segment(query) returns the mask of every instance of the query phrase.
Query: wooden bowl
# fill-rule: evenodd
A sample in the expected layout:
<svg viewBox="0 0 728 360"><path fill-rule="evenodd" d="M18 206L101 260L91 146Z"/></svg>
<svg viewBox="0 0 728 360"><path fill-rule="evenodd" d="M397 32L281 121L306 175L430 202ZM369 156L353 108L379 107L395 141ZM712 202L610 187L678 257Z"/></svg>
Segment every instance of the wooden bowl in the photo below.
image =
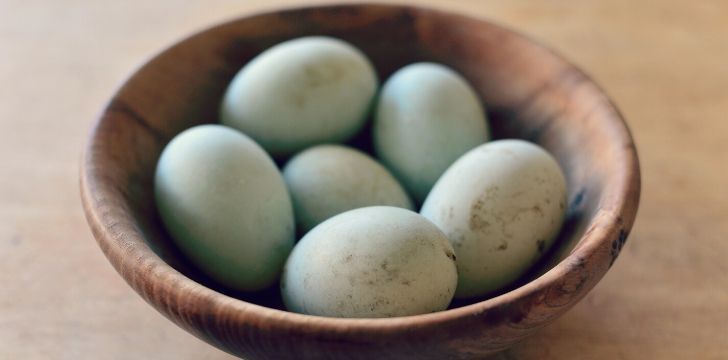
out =
<svg viewBox="0 0 728 360"><path fill-rule="evenodd" d="M477 358L505 349L561 315L583 297L610 268L626 240L636 214L640 189L639 167L635 147L624 121L606 95L581 71L538 43L486 21L419 7L376 5L342 5L286 10L247 17L217 26L185 39L150 60L133 74L110 100L91 134L81 173L82 198L87 219L100 246L114 267L149 304L190 333L229 353L253 359L322 358L373 359L408 358L456 359ZM480 302L455 304L447 311L417 316L383 319L338 319L303 315L282 311L277 289L257 294L236 293L217 285L194 270L171 243L160 222L153 199L153 172L162 148L177 133L196 124L215 122L221 96L231 78L248 60L275 43L306 35L330 35L350 41L369 55L383 79L401 66L418 61L437 61L457 69L471 82L486 106L495 138L518 137L538 143L555 155L566 174L569 191L568 218L554 249L521 281L496 296Z"/></svg>

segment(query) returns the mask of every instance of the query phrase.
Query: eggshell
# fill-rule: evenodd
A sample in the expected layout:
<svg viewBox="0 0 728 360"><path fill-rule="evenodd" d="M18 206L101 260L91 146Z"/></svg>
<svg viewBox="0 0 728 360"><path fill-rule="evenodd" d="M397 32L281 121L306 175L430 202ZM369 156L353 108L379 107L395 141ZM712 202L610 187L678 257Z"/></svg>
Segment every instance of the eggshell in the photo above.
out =
<svg viewBox="0 0 728 360"><path fill-rule="evenodd" d="M230 83L221 105L221 120L223 124L236 128L253 138L272 155L278 157L292 154L311 145L328 142L342 142L354 135L362 126L370 109L379 83L373 67L364 54L348 43L331 37L312 36L299 38L280 43L264 51L243 67Z"/></svg>
<svg viewBox="0 0 728 360"><path fill-rule="evenodd" d="M446 309L452 298L457 282L457 272L452 248L444 234L434 225L418 214L401 208L377 206L357 209L343 213L327 220L312 230L297 244L287 262L282 277L281 287L284 303L289 310L306 314L336 317L369 318L388 317L422 314Z"/></svg>
<svg viewBox="0 0 728 360"><path fill-rule="evenodd" d="M422 206L421 214L437 225L449 238L455 250L459 275L459 281L455 298L467 298L489 294L513 282L526 272L552 244L564 220L566 199L566 182L559 166L552 156L535 144L520 140L499 140L480 146L465 154L452 165L438 181Z"/></svg>
<svg viewBox="0 0 728 360"><path fill-rule="evenodd" d="M198 269L223 285L237 290L250 291L258 290L272 285L277 279L283 264L293 245L294 239L294 221L291 201L280 173L271 159L253 140L235 130L219 125L202 125L187 130L178 135L165 147L157 165L154 184L156 201L163 222L179 248Z"/></svg>
<svg viewBox="0 0 728 360"><path fill-rule="evenodd" d="M402 68L390 77L383 86L375 112L374 129L374 142L377 155L403 184L418 202L422 202L434 184L444 171L462 154L488 140L489 133L483 108L477 95L464 78L451 69L442 65L431 63L416 63Z"/></svg>
<svg viewBox="0 0 728 360"><path fill-rule="evenodd" d="M345 146L335 145L320 145L301 152L289 161L283 171L283 176L292 197L296 219L299 230L305 233L326 219L345 211L368 206L386 205L412 209L412 205L406 192L388 170L363 152Z"/></svg>

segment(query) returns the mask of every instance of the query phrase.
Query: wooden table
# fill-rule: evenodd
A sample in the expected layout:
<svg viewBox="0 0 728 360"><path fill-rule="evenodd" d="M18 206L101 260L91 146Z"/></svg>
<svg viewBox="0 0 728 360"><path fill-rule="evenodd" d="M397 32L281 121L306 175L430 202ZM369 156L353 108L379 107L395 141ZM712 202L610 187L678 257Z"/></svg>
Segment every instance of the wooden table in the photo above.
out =
<svg viewBox="0 0 728 360"><path fill-rule="evenodd" d="M637 223L619 260L599 285L569 313L522 344L496 357L507 359L728 359L728 58L728 1L701 1L564 1L433 1L418 2L492 19L524 32L552 46L593 75L613 97L630 124L640 151L643 179L643 196ZM95 243L81 213L77 177L80 155L94 117L114 89L141 61L184 34L239 15L302 2L284 1L178 1L2 0L0 8L0 359L226 359L230 357L185 333L144 303L110 267Z"/></svg>

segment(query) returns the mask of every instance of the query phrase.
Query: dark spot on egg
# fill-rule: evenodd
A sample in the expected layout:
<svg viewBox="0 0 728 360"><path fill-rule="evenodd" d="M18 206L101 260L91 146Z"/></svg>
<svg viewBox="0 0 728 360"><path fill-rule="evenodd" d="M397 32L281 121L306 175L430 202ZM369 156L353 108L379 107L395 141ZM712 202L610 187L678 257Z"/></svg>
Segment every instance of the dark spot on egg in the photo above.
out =
<svg viewBox="0 0 728 360"><path fill-rule="evenodd" d="M453 261L456 261L456 255L451 251L449 249L445 249L445 255Z"/></svg>
<svg viewBox="0 0 728 360"><path fill-rule="evenodd" d="M469 228L474 231L481 231L489 227L491 224L486 220L488 211L486 207L488 203L489 203L498 196L499 188L498 186L492 186L487 188L484 194L477 198L470 208Z"/></svg>
<svg viewBox="0 0 728 360"><path fill-rule="evenodd" d="M532 207L532 211L533 211L539 215L541 217L545 216L543 210L540 205L535 205Z"/></svg>

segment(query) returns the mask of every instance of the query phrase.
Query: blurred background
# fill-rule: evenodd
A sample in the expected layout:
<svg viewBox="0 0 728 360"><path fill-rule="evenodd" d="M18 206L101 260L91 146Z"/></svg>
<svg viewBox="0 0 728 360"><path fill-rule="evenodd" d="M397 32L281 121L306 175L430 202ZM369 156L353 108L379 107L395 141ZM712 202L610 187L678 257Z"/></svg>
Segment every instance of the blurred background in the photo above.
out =
<svg viewBox="0 0 728 360"><path fill-rule="evenodd" d="M567 315L496 359L728 359L728 220L728 172L725 165L728 158L728 1L570 0L529 1L523 0L400 1L425 5L496 21L549 45L593 76L614 99L634 133L642 164L643 192L637 223L618 261L602 282ZM79 164L87 136L97 114L118 85L146 59L181 37L225 20L252 13L295 5L330 3L319 1L185 1L0 0L0 359L227 359L232 358L182 331L143 302L118 276L99 250L82 215L78 187Z"/></svg>

